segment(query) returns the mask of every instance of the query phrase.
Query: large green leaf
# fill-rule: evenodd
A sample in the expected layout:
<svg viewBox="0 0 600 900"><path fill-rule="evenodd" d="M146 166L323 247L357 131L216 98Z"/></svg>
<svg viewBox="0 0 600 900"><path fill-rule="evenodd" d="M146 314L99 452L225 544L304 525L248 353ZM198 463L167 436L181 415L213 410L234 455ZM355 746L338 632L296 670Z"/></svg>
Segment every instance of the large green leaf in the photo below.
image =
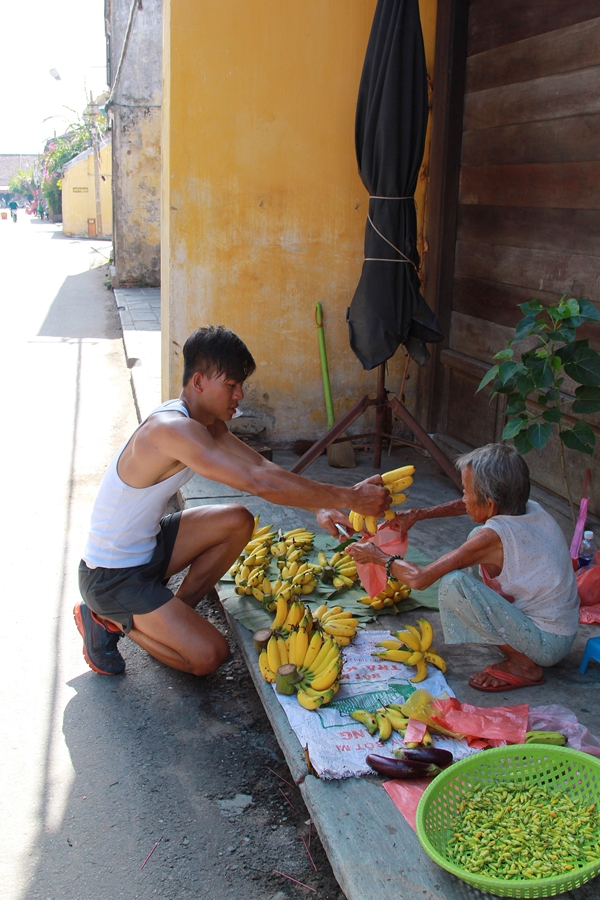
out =
<svg viewBox="0 0 600 900"><path fill-rule="evenodd" d="M586 347L579 350L569 362L565 363L564 367L567 374L575 381L579 384L587 386L600 386L600 353L589 347Z"/></svg>
<svg viewBox="0 0 600 900"><path fill-rule="evenodd" d="M508 440L512 438L516 435L526 426L527 420L519 417L509 419L504 427L502 435L502 440Z"/></svg>
<svg viewBox="0 0 600 900"><path fill-rule="evenodd" d="M529 316L545 309L543 305L538 299L534 299L521 304L519 304L518 307L520 309L524 316Z"/></svg>
<svg viewBox="0 0 600 900"><path fill-rule="evenodd" d="M511 360L507 360L500 365L498 372L498 378L506 385L509 380L517 373L521 373L523 371L523 367L521 364Z"/></svg>
<svg viewBox="0 0 600 900"><path fill-rule="evenodd" d="M600 312L596 306L586 298L579 298L578 302L580 310L580 316L589 321L600 321Z"/></svg>
<svg viewBox="0 0 600 900"><path fill-rule="evenodd" d="M526 406L525 402L519 394L511 394L509 397L509 402L506 408L505 413L507 417L511 417L526 411Z"/></svg>
<svg viewBox="0 0 600 900"><path fill-rule="evenodd" d="M596 441L595 436L590 426L583 422L577 422L573 428L569 430L562 430L560 435L564 444L571 449L591 455L593 454Z"/></svg>
<svg viewBox="0 0 600 900"><path fill-rule="evenodd" d="M524 455L534 449L528 437L527 431L522 431L516 435L515 434L514 443L515 447L520 454Z"/></svg>
<svg viewBox="0 0 600 900"><path fill-rule="evenodd" d="M483 389L484 387L498 375L499 365L493 365L488 371L481 381L477 389L476 393Z"/></svg>
<svg viewBox="0 0 600 900"><path fill-rule="evenodd" d="M510 347L502 350L497 353L492 357L495 359L512 359L514 352Z"/></svg>
<svg viewBox="0 0 600 900"><path fill-rule="evenodd" d="M516 331L513 340L516 343L528 337L533 333L536 333L537 322L535 316L527 316L519 322L516 327Z"/></svg>
<svg viewBox="0 0 600 900"><path fill-rule="evenodd" d="M586 339L580 339L558 349L556 353L562 361L563 365L572 361L576 357L580 350L588 348L590 342Z"/></svg>
<svg viewBox="0 0 600 900"><path fill-rule="evenodd" d="M600 411L600 387L595 387L581 386L576 389L575 396L576 398L572 406L572 412L579 414L590 414Z"/></svg>
<svg viewBox="0 0 600 900"><path fill-rule="evenodd" d="M557 423L561 421L562 416L562 412L559 406L552 406L545 409L542 415L544 421L551 423Z"/></svg>
<svg viewBox="0 0 600 900"><path fill-rule="evenodd" d="M536 422L527 429L527 436L529 441L534 448L541 450L546 444L552 433L552 425L546 422L542 423Z"/></svg>

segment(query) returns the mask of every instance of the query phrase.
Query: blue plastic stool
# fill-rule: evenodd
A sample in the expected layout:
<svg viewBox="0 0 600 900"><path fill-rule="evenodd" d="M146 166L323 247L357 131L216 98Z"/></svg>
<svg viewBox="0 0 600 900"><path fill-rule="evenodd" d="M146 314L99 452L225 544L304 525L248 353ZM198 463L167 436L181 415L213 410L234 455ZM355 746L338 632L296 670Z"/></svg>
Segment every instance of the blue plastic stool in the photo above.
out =
<svg viewBox="0 0 600 900"><path fill-rule="evenodd" d="M585 673L589 660L592 659L600 663L600 637L595 637L587 640L587 641L583 657L579 669L580 673Z"/></svg>

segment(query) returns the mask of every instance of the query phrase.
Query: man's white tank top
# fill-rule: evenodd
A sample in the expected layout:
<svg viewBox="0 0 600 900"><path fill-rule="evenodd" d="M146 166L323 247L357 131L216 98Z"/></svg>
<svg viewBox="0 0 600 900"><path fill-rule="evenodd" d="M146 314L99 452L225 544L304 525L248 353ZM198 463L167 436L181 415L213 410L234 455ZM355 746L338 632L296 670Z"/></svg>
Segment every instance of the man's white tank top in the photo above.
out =
<svg viewBox="0 0 600 900"><path fill-rule="evenodd" d="M169 500L181 486L191 479L194 473L189 467L160 482L145 488L136 488L126 484L120 477L117 469L120 456L131 438L118 451L110 463L102 481L92 512L89 535L82 559L89 568L125 568L146 564L152 557L156 544L156 536L160 529L160 521L164 514ZM165 411L180 412L189 418L189 412L180 399L165 401L143 420Z"/></svg>

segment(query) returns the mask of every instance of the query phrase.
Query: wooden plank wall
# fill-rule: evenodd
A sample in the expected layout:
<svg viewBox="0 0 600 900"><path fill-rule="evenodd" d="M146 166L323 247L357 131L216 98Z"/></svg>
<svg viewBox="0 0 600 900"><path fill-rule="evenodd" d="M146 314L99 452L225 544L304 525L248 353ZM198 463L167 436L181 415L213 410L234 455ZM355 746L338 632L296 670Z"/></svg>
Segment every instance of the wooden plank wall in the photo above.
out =
<svg viewBox="0 0 600 900"><path fill-rule="evenodd" d="M479 379L491 363L493 353L504 347L521 315L516 305L534 297L551 303L564 294L600 301L600 0L545 0L537 3L526 0L470 0L458 216L449 341L439 360L444 367L445 397L442 430L474 447L498 438L503 426L503 403L473 396ZM535 481L564 496L564 488L558 469L557 445L527 457ZM569 463L575 493L580 492L589 458L570 452ZM600 513L600 465L594 456L592 507ZM600 349L600 326L587 331L593 345Z"/></svg>

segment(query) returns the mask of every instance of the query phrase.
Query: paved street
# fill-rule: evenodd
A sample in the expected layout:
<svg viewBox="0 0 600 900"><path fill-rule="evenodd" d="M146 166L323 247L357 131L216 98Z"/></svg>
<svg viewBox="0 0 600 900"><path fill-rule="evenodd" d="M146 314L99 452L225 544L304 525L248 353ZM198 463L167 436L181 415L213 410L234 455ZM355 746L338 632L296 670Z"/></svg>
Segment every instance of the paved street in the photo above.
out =
<svg viewBox="0 0 600 900"><path fill-rule="evenodd" d="M315 872L301 842L308 816L297 788L284 783L290 774L237 648L228 663L212 678L198 679L165 669L128 641L122 641L128 672L117 678L98 677L85 665L71 610L79 595L76 574L95 492L108 461L137 423L114 295L106 289L108 242L64 238L59 227L32 219L20 210L17 224L0 220L4 325L0 358L4 380L3 507L5 513L3 556L6 568L1 669L2 849L0 867L1 895L8 900L133 900L158 897L164 900L243 898L247 900L291 900L306 896L307 890L272 872L275 868L318 890L320 900L338 900L341 894L313 830L311 852L319 871ZM219 610L201 609L226 632L227 626ZM143 870L141 866L159 838L160 842Z"/></svg>

